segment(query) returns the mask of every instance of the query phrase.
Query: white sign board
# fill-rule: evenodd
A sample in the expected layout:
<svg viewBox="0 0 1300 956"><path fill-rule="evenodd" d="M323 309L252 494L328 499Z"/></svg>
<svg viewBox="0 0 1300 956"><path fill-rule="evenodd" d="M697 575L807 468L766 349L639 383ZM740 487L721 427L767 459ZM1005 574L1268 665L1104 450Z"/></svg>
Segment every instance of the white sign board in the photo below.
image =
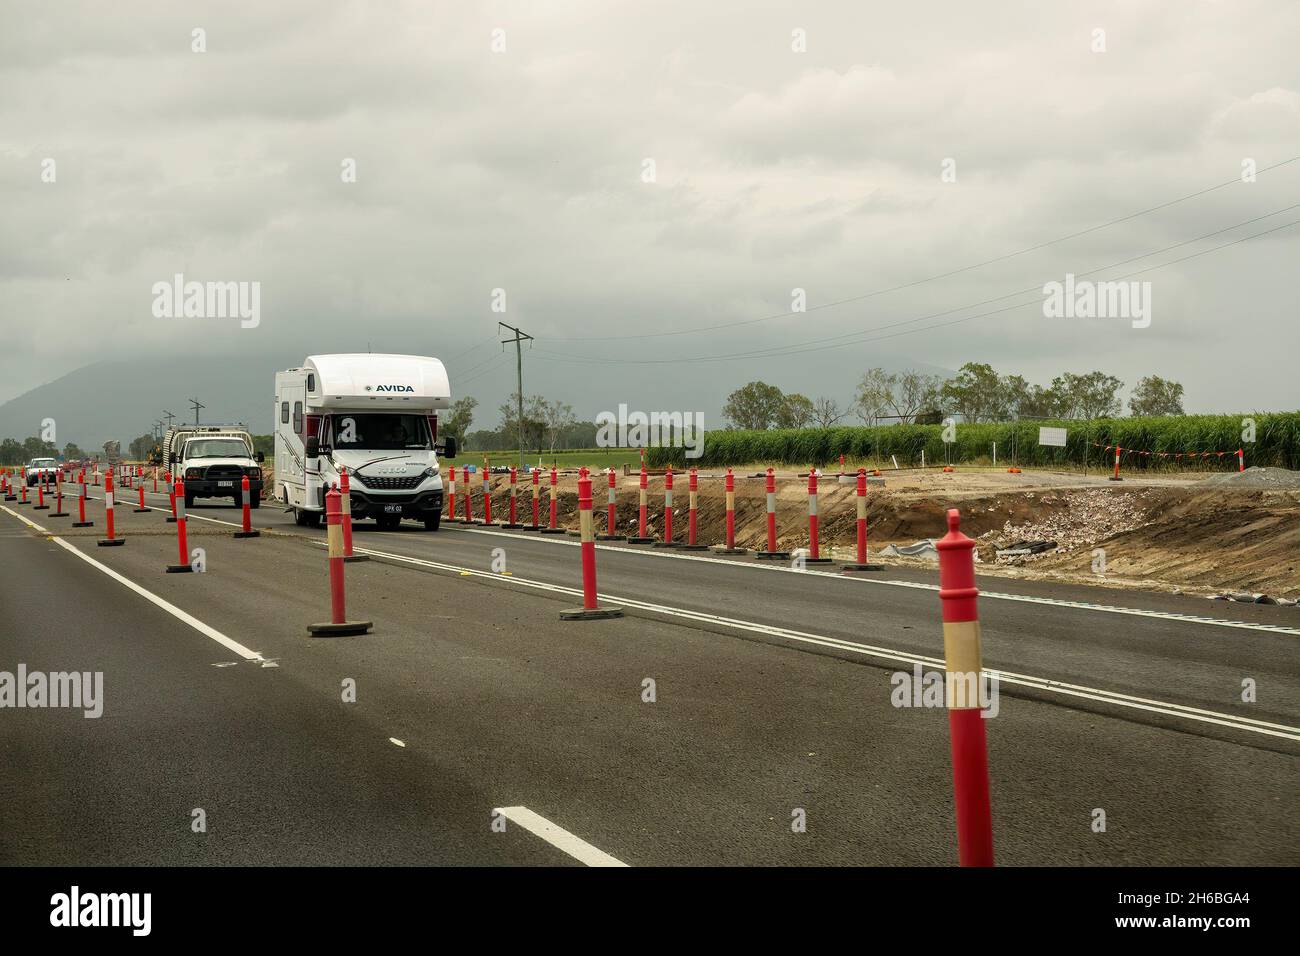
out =
<svg viewBox="0 0 1300 956"><path fill-rule="evenodd" d="M1040 427L1039 434L1039 445L1045 446L1062 447L1066 447L1067 441L1066 442L1067 430L1064 428L1048 427Z"/></svg>

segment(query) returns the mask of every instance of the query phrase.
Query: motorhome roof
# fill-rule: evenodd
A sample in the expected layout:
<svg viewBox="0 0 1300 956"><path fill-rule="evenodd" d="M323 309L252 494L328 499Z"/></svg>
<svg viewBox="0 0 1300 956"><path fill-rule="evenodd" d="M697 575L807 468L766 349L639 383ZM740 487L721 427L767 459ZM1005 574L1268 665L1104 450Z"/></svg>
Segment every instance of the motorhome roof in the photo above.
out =
<svg viewBox="0 0 1300 956"><path fill-rule="evenodd" d="M403 406L421 409L442 409L450 406L450 388L444 364L436 358L410 355L375 353L347 353L341 354L309 356L302 367L316 375L315 389L309 392L309 404L316 407L331 408L388 407Z"/></svg>

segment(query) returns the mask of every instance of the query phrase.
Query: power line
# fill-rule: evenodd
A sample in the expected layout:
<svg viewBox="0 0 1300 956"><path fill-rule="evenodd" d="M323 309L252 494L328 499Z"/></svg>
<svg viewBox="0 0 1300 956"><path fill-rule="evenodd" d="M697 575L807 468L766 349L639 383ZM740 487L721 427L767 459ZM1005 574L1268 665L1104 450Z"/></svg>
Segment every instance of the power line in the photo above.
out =
<svg viewBox="0 0 1300 956"><path fill-rule="evenodd" d="M536 349L544 360L580 364L686 364L728 361L739 358L772 357L833 349L945 327L1009 311L1040 302L1041 298L1013 304L1002 308L933 325L879 335L872 333L978 306L998 299L985 300L985 303L975 303L933 314L847 334L851 336L865 336L849 341L827 345L805 342L797 346L775 347L771 349L721 355L687 358L635 360L587 357L577 360L541 349ZM1161 269L1300 224L1300 218L1273 228L1243 237L1163 263L1118 276L1106 281L1118 281ZM1129 260L1079 274L1087 275L1133 261ZM1033 293L1040 295L1039 286L1008 295ZM1168 250L1167 249L1134 258L1145 258Z"/></svg>
<svg viewBox="0 0 1300 956"><path fill-rule="evenodd" d="M1006 260L1108 228L1216 191L1241 182L1238 177L1156 205L1069 234L975 263L901 284L817 305L798 313L786 311L753 318L671 331L599 336L543 337L544 341L556 342L577 341L600 341L671 337L745 326L837 307L949 277ZM1257 170L1256 175L1285 166L1300 159L1296 156Z"/></svg>

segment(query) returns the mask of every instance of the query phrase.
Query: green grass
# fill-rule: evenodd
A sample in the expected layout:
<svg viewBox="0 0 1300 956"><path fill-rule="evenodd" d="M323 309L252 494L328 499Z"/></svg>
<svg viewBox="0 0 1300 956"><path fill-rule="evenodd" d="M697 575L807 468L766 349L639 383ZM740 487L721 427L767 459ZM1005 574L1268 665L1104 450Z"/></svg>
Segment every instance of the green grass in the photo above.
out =
<svg viewBox="0 0 1300 956"><path fill-rule="evenodd" d="M598 449L573 449L557 450L553 453L543 452L540 456L535 452L525 452L524 461L526 465L535 466L540 462L545 467L555 466L561 468L587 466L600 469L611 467L620 470L625 463L639 469L640 458L638 449L618 448L602 448ZM493 466L519 464L518 451L477 452L461 450L455 459L440 459L444 464L460 466L468 464L482 467L485 455Z"/></svg>

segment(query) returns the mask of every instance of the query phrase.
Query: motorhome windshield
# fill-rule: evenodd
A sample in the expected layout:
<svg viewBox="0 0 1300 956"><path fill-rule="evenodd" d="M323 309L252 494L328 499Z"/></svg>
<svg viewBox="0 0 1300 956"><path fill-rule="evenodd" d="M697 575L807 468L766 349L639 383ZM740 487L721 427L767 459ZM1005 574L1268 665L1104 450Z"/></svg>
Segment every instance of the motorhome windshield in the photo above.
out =
<svg viewBox="0 0 1300 956"><path fill-rule="evenodd" d="M233 438L192 440L187 443L185 455L186 459L207 458L245 458L249 456L248 448L242 440Z"/></svg>
<svg viewBox="0 0 1300 956"><path fill-rule="evenodd" d="M336 449L393 450L430 449L430 436L426 417L419 415L390 413L344 414L330 416L329 443Z"/></svg>

